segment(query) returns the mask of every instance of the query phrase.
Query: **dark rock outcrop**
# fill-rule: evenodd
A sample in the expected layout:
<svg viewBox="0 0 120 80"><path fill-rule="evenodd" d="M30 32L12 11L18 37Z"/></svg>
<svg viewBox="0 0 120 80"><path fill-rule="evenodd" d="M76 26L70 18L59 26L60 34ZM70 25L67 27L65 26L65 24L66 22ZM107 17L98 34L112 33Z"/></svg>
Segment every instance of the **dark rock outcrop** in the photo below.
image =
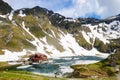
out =
<svg viewBox="0 0 120 80"><path fill-rule="evenodd" d="M4 14L3 15L11 12L12 8L5 2L1 0L0 1L0 14Z"/></svg>

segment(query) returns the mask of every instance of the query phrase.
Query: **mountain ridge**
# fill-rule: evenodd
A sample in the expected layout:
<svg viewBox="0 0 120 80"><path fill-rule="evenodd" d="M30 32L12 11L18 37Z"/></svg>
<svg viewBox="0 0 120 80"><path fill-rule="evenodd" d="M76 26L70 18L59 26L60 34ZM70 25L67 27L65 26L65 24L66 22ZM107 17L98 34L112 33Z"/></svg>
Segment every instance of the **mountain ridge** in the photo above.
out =
<svg viewBox="0 0 120 80"><path fill-rule="evenodd" d="M38 6L37 6L33 8L25 8L17 10L12 10L10 7L11 12L4 14L5 17L2 16L4 15L0 15L0 35L0 42L1 44L0 49L0 53L6 53L6 50L13 52L20 52L26 49L26 53L30 53L39 52L43 53L49 56L53 56L53 57L61 55L61 56L65 56L84 55L97 55L103 53L108 54L113 53L116 49L120 47L119 43L115 41L120 39L120 15L115 16L107 19L97 20L99 19L89 18L79 18L75 19L71 18L67 18L59 14L52 11L47 10L46 8L42 8Z"/></svg>

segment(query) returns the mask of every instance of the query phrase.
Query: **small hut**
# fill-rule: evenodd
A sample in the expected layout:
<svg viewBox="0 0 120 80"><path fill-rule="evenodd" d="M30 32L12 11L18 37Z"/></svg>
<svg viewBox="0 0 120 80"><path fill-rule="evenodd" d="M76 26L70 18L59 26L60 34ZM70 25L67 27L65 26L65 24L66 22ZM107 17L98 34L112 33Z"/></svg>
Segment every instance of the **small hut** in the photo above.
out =
<svg viewBox="0 0 120 80"><path fill-rule="evenodd" d="M48 60L46 55L45 54L38 53L34 54L30 55L30 56L28 60L28 61L37 62L47 61Z"/></svg>

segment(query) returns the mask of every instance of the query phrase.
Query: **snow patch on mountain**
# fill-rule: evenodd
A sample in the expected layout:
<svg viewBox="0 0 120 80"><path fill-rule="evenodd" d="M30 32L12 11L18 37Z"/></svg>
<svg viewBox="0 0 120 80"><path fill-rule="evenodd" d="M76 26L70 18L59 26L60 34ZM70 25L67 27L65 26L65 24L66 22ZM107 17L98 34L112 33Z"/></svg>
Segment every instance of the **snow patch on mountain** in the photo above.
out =
<svg viewBox="0 0 120 80"><path fill-rule="evenodd" d="M89 40L91 38L95 39L96 38L97 38L103 42L104 44L109 43L110 43L109 39L115 39L120 38L120 22L118 21L114 21L109 24L104 23L100 23L97 25L90 25L92 24L83 25L84 27L88 27L88 25L91 31L90 35L89 33L84 33L86 32L82 31L83 36L88 43L90 43Z"/></svg>
<svg viewBox="0 0 120 80"><path fill-rule="evenodd" d="M0 17L5 18L7 18L7 15L0 15Z"/></svg>
<svg viewBox="0 0 120 80"><path fill-rule="evenodd" d="M108 34L112 33L111 34L119 35L120 38L120 22L118 21L114 21L108 25L109 27L108 31L106 31L110 33ZM114 36L113 38L115 38ZM116 35L116 37L117 37L117 36Z"/></svg>
<svg viewBox="0 0 120 80"><path fill-rule="evenodd" d="M103 32L99 27L98 29L98 25L93 26L90 24L86 26L90 26L89 27L93 35L93 38L97 38L102 41L103 41L104 44L109 43L110 43L109 40L106 39L106 36L104 36Z"/></svg>
<svg viewBox="0 0 120 80"><path fill-rule="evenodd" d="M40 39L38 39L34 37L36 39L34 41L30 41L31 43L37 47L37 51L42 53L46 53L46 51L52 53L52 54L46 56L54 58L68 56L72 56L81 55L90 56L90 55L94 56L98 55L104 57L106 57L110 54L102 53L100 52L93 48L93 49L89 51L85 49L84 48L79 46L79 45L76 41L74 37L70 34L68 33L66 34L62 32L60 33L59 34L59 38L60 36L59 43L65 50L66 51L61 52L58 50L57 50L55 46L51 45L48 44L47 39L48 38L44 37Z"/></svg>
<svg viewBox="0 0 120 80"><path fill-rule="evenodd" d="M12 22L13 25L18 26L14 20Z"/></svg>
<svg viewBox="0 0 120 80"><path fill-rule="evenodd" d="M36 46L36 51L32 51L28 50L32 53L39 52L44 54L48 56L48 58L56 58L68 56L96 56L104 58L107 58L109 54L105 53L102 53L98 51L94 48L91 49L93 50L87 50L80 46L79 45L75 39L72 34L66 33L66 34L60 30L59 29L59 33L57 33L59 37L60 38L56 38L56 36L53 30L52 33L53 36L49 36L49 37L53 38L53 37L58 40L58 44L62 46L65 49L63 50L65 51L61 52L53 45L48 44L47 39L48 36L47 36L44 37L39 39L32 34L29 30L30 29L25 27L25 22L23 21L21 25L21 26L28 34L32 36L34 40L32 41L25 39L28 41L35 46ZM10 52L6 51L8 52L5 51L5 55L1 55L0 57L0 61L6 61L7 59L8 58L10 60L14 60L15 58L15 60L19 59L19 57L12 53L17 53L19 55L20 52L22 54L20 55L25 55L26 53L26 51L18 52L12 52L8 51ZM95 32L97 33L93 33L94 37L98 37L97 34L99 33ZM10 54L11 56L11 54L15 55L13 59L13 57L8 57L8 55ZM95 29L91 28L91 32L92 31ZM50 54L47 54L47 52L50 52ZM5 58L6 58L6 60L2 59ZM90 27L92 27L91 25Z"/></svg>
<svg viewBox="0 0 120 80"><path fill-rule="evenodd" d="M54 31L52 29L51 31L53 35L53 37L56 37Z"/></svg>
<svg viewBox="0 0 120 80"><path fill-rule="evenodd" d="M22 23L22 27L26 32L32 36L34 40L32 41L26 40L28 41L34 45L36 46L38 52L40 52L45 53L42 42L40 42L40 40L33 35L29 30L29 28L26 28L25 25L24 20ZM47 54L46 53L46 55L47 55Z"/></svg>
<svg viewBox="0 0 120 80"><path fill-rule="evenodd" d="M65 19L64 20L64 21L75 22L76 22L76 20L71 18L67 18Z"/></svg>
<svg viewBox="0 0 120 80"><path fill-rule="evenodd" d="M27 14L23 14L23 10L20 10L18 16L25 17L26 15Z"/></svg>
<svg viewBox="0 0 120 80"><path fill-rule="evenodd" d="M66 51L65 54L70 54L71 53L75 55L81 55L80 51L81 53L81 49L83 49L83 48L79 46L79 45L76 41L72 34L66 33L68 34L64 34L60 35L60 43Z"/></svg>
<svg viewBox="0 0 120 80"><path fill-rule="evenodd" d="M120 22L118 21L114 21L109 24L101 23L101 24L105 30L105 31L102 30L101 34L103 34L106 39L115 39L120 38Z"/></svg>
<svg viewBox="0 0 120 80"><path fill-rule="evenodd" d="M32 41L25 39L29 42L35 46L36 46L36 51L32 51L28 50L33 53L38 52L43 53L49 57L49 58L53 57L51 58L56 58L68 56L96 56L104 58L106 58L110 55L107 53L102 53L98 51L98 50L93 47L91 50L87 50L80 46L77 42L73 35L74 34L66 33L65 33L59 29L58 30L57 36L53 29L49 30L51 31L51 34L49 34L45 31L43 29L43 31L47 36L44 37L39 39L40 38L35 37L29 30L30 29L25 27L25 22L23 21L21 25L21 26L27 33L33 37L33 40ZM90 32L81 31L82 34L85 39L88 43L92 44L92 46L93 46L95 39L96 38L97 38L102 41L105 43L103 44L109 43L109 39L113 39L118 38L120 37L120 26L120 22L116 21L113 22L109 24L101 23L98 25L90 25L92 24L82 25L82 26L90 28ZM49 38L57 40L58 43L57 44L63 47L64 51L61 52L61 51L57 49L54 45L48 43L47 37L51 37ZM90 42L91 37L93 39L93 43ZM16 25L14 21L13 23L15 25ZM40 24L39 26L42 28L42 27Z"/></svg>
<svg viewBox="0 0 120 80"><path fill-rule="evenodd" d="M52 58L67 56L71 56L82 55L80 54L85 55L89 55L89 56L91 55L96 56L96 54L103 55L105 56L103 57L106 57L110 54L106 54L105 52L105 54L100 52L93 48L93 49L89 51L80 46L79 45L76 41L72 34L66 33L68 34L66 34L60 30L59 29L60 33L58 34L60 38L61 39L57 39L59 40L59 44L66 50L62 52L61 52L58 50L57 50L55 46L51 45L48 44L47 39L48 38L44 37L40 39L37 38L32 34L31 33L28 28L27 30L25 27L24 21L22 24L24 30L30 34L34 39L34 41L28 41L30 42L34 45L36 46L38 52L45 53L46 53L46 51L51 53L53 54L47 55L49 54L45 54L49 57L54 57ZM55 36L54 31L52 31L52 32L55 38ZM50 35L49 37L51 37Z"/></svg>
<svg viewBox="0 0 120 80"><path fill-rule="evenodd" d="M51 21L49 21L49 24L51 24Z"/></svg>
<svg viewBox="0 0 120 80"><path fill-rule="evenodd" d="M86 41L91 44L90 40L91 36L90 33L88 36L85 31L82 31L82 34Z"/></svg>
<svg viewBox="0 0 120 80"><path fill-rule="evenodd" d="M11 21L13 17L14 13L14 9L13 12L12 10L8 17L9 20Z"/></svg>
<svg viewBox="0 0 120 80"><path fill-rule="evenodd" d="M20 59L21 59L22 56L26 55L27 51L25 50L24 50L20 52L12 52L8 50L1 50L4 51L5 54L4 55L0 55L0 62L11 61L16 61Z"/></svg>

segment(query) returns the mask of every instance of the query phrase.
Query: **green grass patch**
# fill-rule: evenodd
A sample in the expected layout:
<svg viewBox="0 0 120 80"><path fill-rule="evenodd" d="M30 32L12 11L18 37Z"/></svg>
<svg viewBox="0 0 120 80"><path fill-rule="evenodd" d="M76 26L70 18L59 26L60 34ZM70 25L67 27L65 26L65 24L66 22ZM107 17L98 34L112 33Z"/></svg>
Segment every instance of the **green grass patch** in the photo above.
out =
<svg viewBox="0 0 120 80"><path fill-rule="evenodd" d="M6 62L0 62L0 80L66 80L63 78L58 78L50 77L39 75L34 74L29 72L16 70L16 67L20 65L10 65Z"/></svg>
<svg viewBox="0 0 120 80"><path fill-rule="evenodd" d="M0 74L1 72L0 76L0 80L66 80L64 79L58 78L54 78L45 76L37 75L27 72L19 71L1 71Z"/></svg>

